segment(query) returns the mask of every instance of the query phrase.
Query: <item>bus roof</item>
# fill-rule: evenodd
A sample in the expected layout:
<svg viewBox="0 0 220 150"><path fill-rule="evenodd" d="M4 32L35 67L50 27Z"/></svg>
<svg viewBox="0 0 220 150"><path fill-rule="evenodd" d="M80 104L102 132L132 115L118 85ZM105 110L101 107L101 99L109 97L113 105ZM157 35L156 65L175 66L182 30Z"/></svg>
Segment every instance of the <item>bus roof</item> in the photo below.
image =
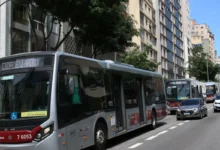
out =
<svg viewBox="0 0 220 150"><path fill-rule="evenodd" d="M37 56L42 55L56 55L54 54L59 52L51 51L37 51L35 52L31 52L21 53L15 54L8 56L0 58L0 61L8 59L11 59L19 57L32 56L39 55Z"/></svg>
<svg viewBox="0 0 220 150"><path fill-rule="evenodd" d="M206 82L206 85L215 85L217 83L213 82Z"/></svg>
<svg viewBox="0 0 220 150"><path fill-rule="evenodd" d="M170 82L177 81L195 81L199 82L199 81L194 79L188 78L185 78L181 79L170 79L166 81L168 82L172 81Z"/></svg>
<svg viewBox="0 0 220 150"><path fill-rule="evenodd" d="M162 75L156 72L149 71L136 68L131 65L127 64L120 63L112 61L106 61L94 59L77 55L67 53L58 51L37 51L39 52L34 52L22 53L11 55L6 57L0 58L0 61L8 59L11 59L19 57L23 57L39 55L50 55L59 56L61 55L70 56L74 58L82 59L98 63L101 66L106 69L114 70L123 72L123 71L132 73L145 75L148 74L150 76L155 76L162 77Z"/></svg>

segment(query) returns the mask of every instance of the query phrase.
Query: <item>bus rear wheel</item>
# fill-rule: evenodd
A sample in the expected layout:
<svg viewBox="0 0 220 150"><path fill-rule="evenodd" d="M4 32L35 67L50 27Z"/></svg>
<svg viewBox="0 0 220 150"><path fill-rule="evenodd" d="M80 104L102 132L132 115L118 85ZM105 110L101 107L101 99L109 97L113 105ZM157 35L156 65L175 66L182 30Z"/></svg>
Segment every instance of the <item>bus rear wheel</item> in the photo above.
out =
<svg viewBox="0 0 220 150"><path fill-rule="evenodd" d="M105 150L107 141L107 134L105 125L102 123L98 123L95 130L95 145L94 149L97 150Z"/></svg>

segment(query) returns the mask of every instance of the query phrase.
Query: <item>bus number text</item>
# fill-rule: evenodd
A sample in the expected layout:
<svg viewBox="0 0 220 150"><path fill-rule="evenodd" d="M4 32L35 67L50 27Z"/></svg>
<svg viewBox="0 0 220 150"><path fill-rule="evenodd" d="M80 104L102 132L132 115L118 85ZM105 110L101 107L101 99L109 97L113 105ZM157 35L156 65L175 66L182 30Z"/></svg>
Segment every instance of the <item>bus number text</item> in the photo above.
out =
<svg viewBox="0 0 220 150"><path fill-rule="evenodd" d="M20 140L20 139L25 140L32 139L32 135L30 134L25 134L23 135L17 135L17 139Z"/></svg>

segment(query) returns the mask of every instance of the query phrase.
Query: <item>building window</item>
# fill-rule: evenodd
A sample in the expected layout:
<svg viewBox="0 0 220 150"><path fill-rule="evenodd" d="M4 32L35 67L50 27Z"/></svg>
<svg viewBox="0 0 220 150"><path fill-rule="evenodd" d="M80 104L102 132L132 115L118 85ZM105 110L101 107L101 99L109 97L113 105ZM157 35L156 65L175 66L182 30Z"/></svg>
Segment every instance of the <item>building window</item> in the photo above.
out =
<svg viewBox="0 0 220 150"><path fill-rule="evenodd" d="M28 10L27 6L22 4L16 3L14 3L13 10L13 17L14 15L13 20L15 21L23 24L27 24L28 22Z"/></svg>
<svg viewBox="0 0 220 150"><path fill-rule="evenodd" d="M13 30L12 33L12 54L23 53L23 52L27 52L28 44L28 33L16 30Z"/></svg>
<svg viewBox="0 0 220 150"><path fill-rule="evenodd" d="M140 17L141 25L144 25L144 16L141 12Z"/></svg>

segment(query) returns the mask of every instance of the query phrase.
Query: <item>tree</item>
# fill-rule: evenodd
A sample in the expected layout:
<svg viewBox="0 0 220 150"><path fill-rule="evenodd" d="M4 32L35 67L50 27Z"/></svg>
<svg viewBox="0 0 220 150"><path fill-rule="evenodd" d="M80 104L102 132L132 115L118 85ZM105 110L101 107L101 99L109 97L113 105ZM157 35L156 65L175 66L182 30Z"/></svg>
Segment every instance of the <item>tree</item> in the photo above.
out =
<svg viewBox="0 0 220 150"><path fill-rule="evenodd" d="M207 81L207 60L208 62L208 71L209 79L210 81L214 81L216 80L215 78L217 74L219 71L219 66L215 64L210 60L210 56L206 54L201 46L195 46L192 50L192 56L189 56L189 66L186 71L188 71L190 75L196 77L196 79L200 80L201 81Z"/></svg>
<svg viewBox="0 0 220 150"><path fill-rule="evenodd" d="M54 48L56 51L65 40L68 36L72 30L67 32L64 36L65 37L61 38L61 29L62 25L61 23L57 18L40 7L36 8L38 9L37 11L33 13L33 8L34 8L38 7L31 1L27 0L5 0L4 2L0 4L0 7L6 4L11 1L14 3L19 4L26 5L28 10L28 14L27 15L30 22L31 30L35 39L36 39L36 44L38 51L42 50L43 49L47 51L48 49L49 51L48 42L49 38L50 38L55 24L58 26L57 41ZM43 37L44 47L39 47L38 38L35 27L35 23L37 23L33 21L36 20L39 22L41 30L38 30L42 32ZM13 40L17 37L17 33L12 37L12 41ZM49 25L47 26L45 25L48 20L49 20L50 24L50 27ZM38 20L34 17L39 16ZM11 31L12 33L12 30Z"/></svg>
<svg viewBox="0 0 220 150"><path fill-rule="evenodd" d="M146 70L155 71L155 70L158 66L161 63L156 63L152 60L150 60L148 59L149 51L153 48L150 46L146 46L144 50L145 51L140 51L138 47L135 47L133 50L126 52L122 55L121 62L129 64L134 66L134 67Z"/></svg>
<svg viewBox="0 0 220 150"><path fill-rule="evenodd" d="M54 17L54 20L61 22L68 22L71 27L68 33L72 31L75 33L79 42L85 45L93 45L93 59L99 54L109 52L120 52L125 51L126 47L135 46L135 43L132 42L132 36L138 36L138 32L134 26L134 22L131 16L126 13L126 4L127 0L91 0L43 0L28 0L29 3L35 3L46 12Z"/></svg>

